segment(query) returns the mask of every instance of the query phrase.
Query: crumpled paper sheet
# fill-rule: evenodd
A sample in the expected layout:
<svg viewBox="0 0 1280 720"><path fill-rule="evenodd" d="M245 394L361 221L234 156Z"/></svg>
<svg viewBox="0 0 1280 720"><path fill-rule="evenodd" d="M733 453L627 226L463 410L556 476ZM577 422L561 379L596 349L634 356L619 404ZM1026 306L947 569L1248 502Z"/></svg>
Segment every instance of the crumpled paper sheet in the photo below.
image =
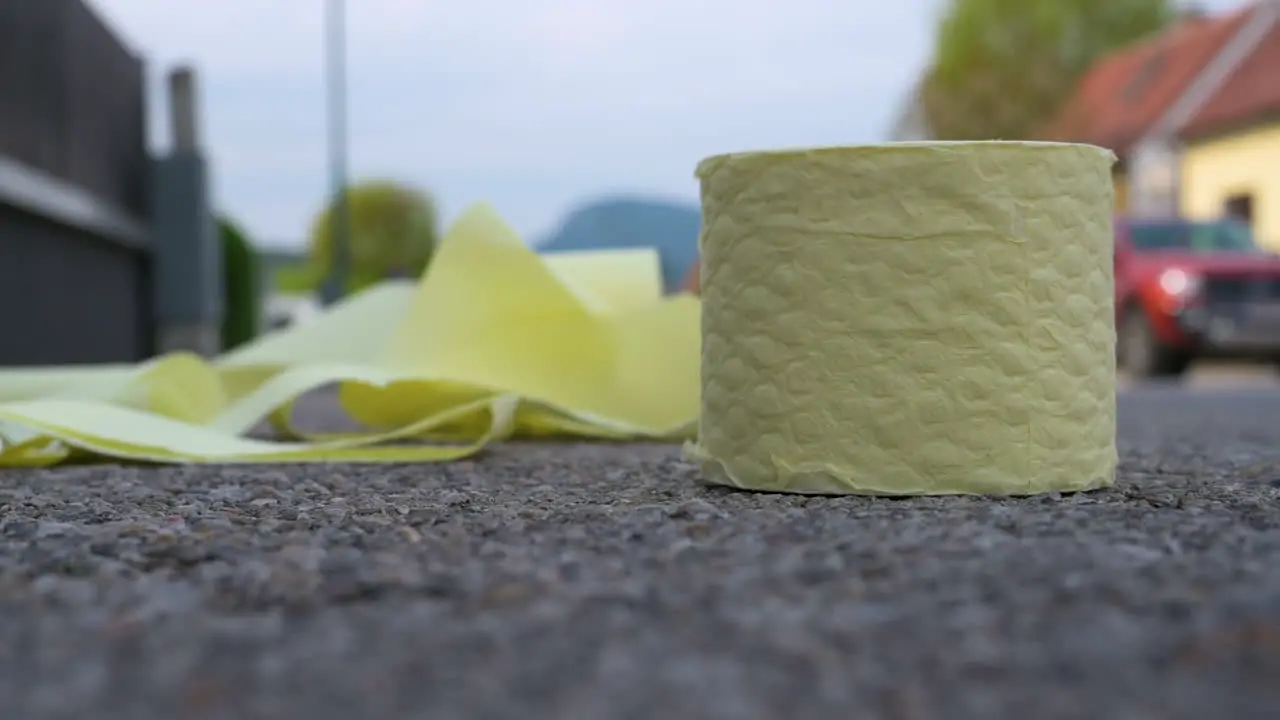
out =
<svg viewBox="0 0 1280 720"><path fill-rule="evenodd" d="M704 224L700 240L703 313L702 406L697 444L686 448L709 482L750 489L804 493L895 495L956 494L1015 495L1093 489L1113 484L1116 469L1114 323L1111 152L1088 145L987 142L926 143L738 154L710 158L699 164Z"/></svg>
<svg viewBox="0 0 1280 720"><path fill-rule="evenodd" d="M349 299L309 323L273 333L211 361L186 353L169 354L138 365L0 369L0 466L42 466L72 460L109 458L170 463L217 462L391 462L448 460L472 454L492 442L516 435L571 435L602 438L684 438L692 435L698 410L699 301L689 295L662 298L656 251L594 251L543 257L530 250L486 205L467 211L447 234L421 282L386 282ZM292 405L304 392L336 383L344 411L368 429L336 433L307 433L293 425ZM286 439L272 442L247 436L264 419L273 423Z"/></svg>

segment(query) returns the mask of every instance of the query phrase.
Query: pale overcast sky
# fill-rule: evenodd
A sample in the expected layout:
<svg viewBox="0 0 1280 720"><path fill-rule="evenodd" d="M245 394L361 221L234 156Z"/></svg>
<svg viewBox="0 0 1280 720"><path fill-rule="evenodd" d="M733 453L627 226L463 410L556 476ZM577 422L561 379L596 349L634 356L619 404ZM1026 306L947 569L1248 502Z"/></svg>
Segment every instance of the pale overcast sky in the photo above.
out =
<svg viewBox="0 0 1280 720"><path fill-rule="evenodd" d="M576 204L607 192L697 200L692 171L698 159L717 152L784 146L882 141L909 85L926 61L938 0L472 0L348 0L351 176L398 178L433 191L447 221L475 200L488 200L525 236L536 240ZM153 146L168 143L160 92L163 73L177 62L192 62L201 73L204 128L213 159L217 201L267 244L299 244L327 192L322 0L89 0L130 45L148 58L151 72ZM1239 5L1238 0L1215 0L1203 4L1217 8Z"/></svg>

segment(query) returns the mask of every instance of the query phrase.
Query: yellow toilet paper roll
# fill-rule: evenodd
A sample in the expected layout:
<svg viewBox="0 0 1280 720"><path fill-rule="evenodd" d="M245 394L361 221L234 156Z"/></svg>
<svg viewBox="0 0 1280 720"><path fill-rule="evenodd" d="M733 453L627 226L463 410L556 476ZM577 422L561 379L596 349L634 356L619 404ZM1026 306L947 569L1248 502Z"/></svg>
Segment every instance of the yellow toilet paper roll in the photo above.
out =
<svg viewBox="0 0 1280 720"><path fill-rule="evenodd" d="M701 278L703 303L702 400L698 442L687 449L709 482L757 490L807 493L896 495L963 494L1019 495L1100 488L1113 483L1116 469L1112 153L1096 146L1052 143L922 143L734 154L707 158L697 168L702 194Z"/></svg>

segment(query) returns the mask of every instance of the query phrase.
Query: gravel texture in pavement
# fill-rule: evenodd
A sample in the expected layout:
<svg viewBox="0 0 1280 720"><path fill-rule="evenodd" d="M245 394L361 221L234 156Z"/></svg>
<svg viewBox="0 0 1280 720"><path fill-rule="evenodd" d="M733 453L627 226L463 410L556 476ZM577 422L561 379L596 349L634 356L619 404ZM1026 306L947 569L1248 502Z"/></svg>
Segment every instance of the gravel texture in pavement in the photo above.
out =
<svg viewBox="0 0 1280 720"><path fill-rule="evenodd" d="M132 467L92 466L0 473L0 719L31 720L511 718L655 718L983 718L1216 719L1280 717L1280 390L1179 390L1128 390L1121 398L1121 481L1113 491L1017 500L816 498L738 493L699 487L676 447L509 443L471 461L419 466Z"/></svg>

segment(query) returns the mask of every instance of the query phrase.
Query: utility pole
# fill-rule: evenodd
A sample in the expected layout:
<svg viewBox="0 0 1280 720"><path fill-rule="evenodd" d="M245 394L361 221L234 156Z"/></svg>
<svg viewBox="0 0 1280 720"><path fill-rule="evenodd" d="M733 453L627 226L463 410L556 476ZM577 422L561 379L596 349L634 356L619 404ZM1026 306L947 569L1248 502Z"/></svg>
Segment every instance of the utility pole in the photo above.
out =
<svg viewBox="0 0 1280 720"><path fill-rule="evenodd" d="M347 287L351 261L351 227L348 192L348 154L346 76L346 29L345 0L327 0L325 29L326 81L329 171L333 202L330 224L330 252L328 272L321 289L321 299L324 305L331 305L341 299Z"/></svg>

